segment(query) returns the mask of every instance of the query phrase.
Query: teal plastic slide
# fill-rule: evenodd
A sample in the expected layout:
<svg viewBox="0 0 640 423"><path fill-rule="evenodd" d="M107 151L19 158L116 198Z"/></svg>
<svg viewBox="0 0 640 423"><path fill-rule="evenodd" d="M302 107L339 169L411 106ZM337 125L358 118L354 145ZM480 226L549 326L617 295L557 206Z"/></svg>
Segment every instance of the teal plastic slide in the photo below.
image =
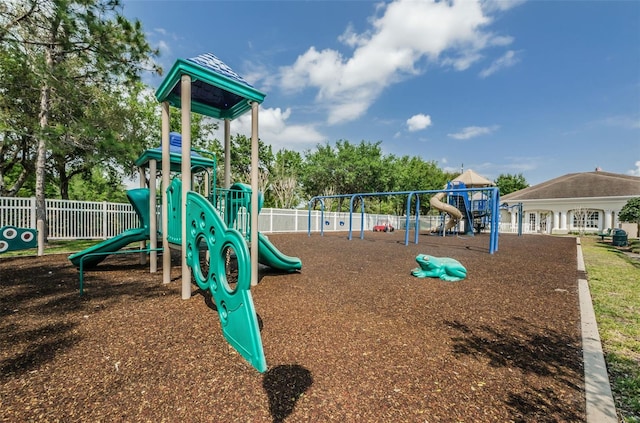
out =
<svg viewBox="0 0 640 423"><path fill-rule="evenodd" d="M258 261L262 264L278 270L292 272L301 269L302 265L300 258L287 256L278 250L262 233L258 232ZM225 210L225 222L228 227L233 227L237 218L238 210L243 207L248 210L251 210L251 188L248 184L240 183L234 183L230 188L226 204L230 205ZM258 199L258 210L261 210L264 199L261 192L259 192ZM243 194L238 195L235 191L239 191Z"/></svg>
<svg viewBox="0 0 640 423"><path fill-rule="evenodd" d="M291 257L284 254L277 249L262 233L258 233L258 239L259 243L258 252L258 260L261 264L266 265L275 269L291 272L301 269L302 265L301 260L296 257Z"/></svg>
<svg viewBox="0 0 640 423"><path fill-rule="evenodd" d="M127 196L140 220L141 226L137 228L126 230L114 237L106 240L84 250L69 256L69 260L78 268L82 258L91 254L96 254L85 258L83 262L83 266L88 267L94 267L104 260L109 254L117 251L125 247L130 243L148 240L150 235L149 226L149 191L146 187L127 191Z"/></svg>

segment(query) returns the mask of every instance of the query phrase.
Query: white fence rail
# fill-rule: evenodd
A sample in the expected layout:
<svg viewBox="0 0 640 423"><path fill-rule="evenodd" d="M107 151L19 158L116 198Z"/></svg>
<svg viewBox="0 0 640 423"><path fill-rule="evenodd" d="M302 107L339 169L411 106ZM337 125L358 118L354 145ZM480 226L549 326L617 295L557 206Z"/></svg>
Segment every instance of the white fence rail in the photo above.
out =
<svg viewBox="0 0 640 423"><path fill-rule="evenodd" d="M133 207L127 203L95 202L68 200L46 200L48 231L48 239L105 239L115 236L125 230L138 227L139 223ZM259 231L266 233L289 232L307 232L309 227L309 214L307 209L287 209L265 208L260 211L258 225ZM36 229L35 198L0 197L0 226L11 226ZM341 212L327 212L323 213L313 209L310 221L312 233L322 230L326 232L349 231L349 213ZM359 232L363 226L365 231L370 231L379 222L389 222L395 229L404 230L406 226L406 218L401 216L374 214L365 214L363 223L363 217L359 212L354 214L351 228L354 232ZM420 229L425 230L436 227L441 224L439 216L420 216ZM517 233L517 226L506 223L500 223L500 232ZM415 218L411 218L409 223L410 229L415 229ZM522 231L526 233L529 228L525 226Z"/></svg>

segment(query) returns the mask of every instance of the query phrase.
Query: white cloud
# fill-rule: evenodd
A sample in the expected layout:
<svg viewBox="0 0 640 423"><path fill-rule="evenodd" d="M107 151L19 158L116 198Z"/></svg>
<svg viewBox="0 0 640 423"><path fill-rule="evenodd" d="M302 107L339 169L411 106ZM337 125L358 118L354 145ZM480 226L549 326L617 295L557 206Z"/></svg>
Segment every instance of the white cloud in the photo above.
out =
<svg viewBox="0 0 640 423"><path fill-rule="evenodd" d="M639 176L640 178L640 161L636 161L635 164L636 168L634 169L629 170L627 173L632 176Z"/></svg>
<svg viewBox="0 0 640 423"><path fill-rule="evenodd" d="M483 0L482 5L483 9L488 12L499 11L504 11L510 9L519 5L523 4L526 0Z"/></svg>
<svg viewBox="0 0 640 423"><path fill-rule="evenodd" d="M477 136L486 135L496 131L500 127L496 125L487 127L473 126L463 128L462 130L456 133L448 134L449 137L460 140L465 140L477 137Z"/></svg>
<svg viewBox="0 0 640 423"><path fill-rule="evenodd" d="M511 37L495 35L485 29L493 19L485 14L481 0L448 2L398 0L386 5L377 5L377 15L370 19L370 28L360 35L349 25L338 40L354 49L350 57L332 49L319 50L312 46L291 65L280 69L280 83L284 90L302 90L308 88L317 90L315 101L326 109L329 123L335 124L353 120L362 116L386 87L403 79L419 73L424 60L440 66L450 66L458 70L465 70L482 58L481 51L489 46L503 46L512 42Z"/></svg>
<svg viewBox="0 0 640 423"><path fill-rule="evenodd" d="M413 116L406 121L409 131L412 132L419 131L431 126L432 123L430 115L418 114Z"/></svg>
<svg viewBox="0 0 640 423"><path fill-rule="evenodd" d="M616 116L611 116L596 122L608 126L623 128L628 129L640 129L640 115L633 116L629 115L620 115Z"/></svg>
<svg viewBox="0 0 640 423"><path fill-rule="evenodd" d="M169 31L164 28L156 28L146 33L146 34L151 46L159 51L159 55L152 62L144 64L146 68L151 69L155 66L159 66L163 69L165 73L170 69L173 63L173 51L172 46L179 38L176 34ZM151 79L154 80L156 76L152 76ZM148 82L152 85L156 84L153 82Z"/></svg>
<svg viewBox="0 0 640 423"><path fill-rule="evenodd" d="M166 41L162 40L160 40L158 41L158 45L157 47L160 52L161 55L171 54L171 49L169 45Z"/></svg>
<svg viewBox="0 0 640 423"><path fill-rule="evenodd" d="M160 56L169 56L172 52L171 43L176 41L178 38L177 34L171 32L164 28L158 27L147 33L147 38L151 40L152 45L155 44L155 46L160 52Z"/></svg>
<svg viewBox="0 0 640 423"><path fill-rule="evenodd" d="M277 81L272 72L268 68L268 67L262 64L249 61L244 61L242 68L242 75L243 79L258 89L264 92L269 92L273 86Z"/></svg>
<svg viewBox="0 0 640 423"><path fill-rule="evenodd" d="M282 110L281 108L260 108L258 120L259 124L259 137L264 143L272 146L274 152L283 148L299 151L313 147L319 143L326 141L326 137L316 130L313 125L302 125L290 124L287 122L291 116L291 109ZM251 114L248 113L231 122L231 134L239 133L248 137L251 136ZM222 140L223 134L216 134L217 138Z"/></svg>
<svg viewBox="0 0 640 423"><path fill-rule="evenodd" d="M356 33L352 24L349 24L343 33L343 34L338 37L338 40L348 46L353 48L366 42L366 38L362 35Z"/></svg>
<svg viewBox="0 0 640 423"><path fill-rule="evenodd" d="M504 55L497 59L488 67L484 69L479 73L480 77L485 78L502 69L513 66L520 62L519 53L513 50L508 50Z"/></svg>
<svg viewBox="0 0 640 423"><path fill-rule="evenodd" d="M444 172L451 173L462 173L463 170L461 166L445 166L442 168Z"/></svg>
<svg viewBox="0 0 640 423"><path fill-rule="evenodd" d="M281 85L286 90L298 90L310 86L320 87L321 93L323 89L328 89L339 82L338 71L341 71L343 59L340 53L334 50L317 51L315 47L311 47L307 52L297 58L296 62L291 66L281 69Z"/></svg>

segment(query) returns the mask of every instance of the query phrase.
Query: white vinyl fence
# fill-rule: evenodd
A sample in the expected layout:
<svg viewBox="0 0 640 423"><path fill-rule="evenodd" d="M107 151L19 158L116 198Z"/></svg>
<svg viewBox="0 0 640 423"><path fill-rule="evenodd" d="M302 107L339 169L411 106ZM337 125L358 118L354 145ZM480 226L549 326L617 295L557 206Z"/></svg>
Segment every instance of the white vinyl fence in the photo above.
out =
<svg viewBox="0 0 640 423"><path fill-rule="evenodd" d="M133 228L139 225L137 216L131 204L66 200L46 200L46 210L49 239L106 239L114 236L129 228ZM0 197L0 227L7 226L36 229L36 211L35 198L22 198Z"/></svg>
<svg viewBox="0 0 640 423"><path fill-rule="evenodd" d="M48 239L106 239L117 235L127 229L138 227L139 223L133 207L127 203L95 202L68 200L46 200L48 231ZM287 209L265 208L260 211L258 226L260 232L266 233L289 232L307 232L310 224L312 232L349 231L349 213L341 212L327 212L323 214L317 210L311 211L311 220L307 209ZM35 198L0 197L0 226L13 226L23 228L36 228ZM354 233L359 233L362 227L366 231L371 231L378 222L388 222L398 230L406 230L406 218L402 216L371 214L362 215L358 212L353 214L351 228ZM439 216L420 216L420 230L426 230L436 227L441 223ZM505 223L500 223L500 232L517 232L517 228ZM409 228L413 230L415 226L415 217L409 220ZM527 233L525 227L522 232Z"/></svg>
<svg viewBox="0 0 640 423"><path fill-rule="evenodd" d="M115 236L125 230L138 227L139 223L133 207L127 203L95 202L67 200L46 200L48 231L48 239L105 239ZM258 226L260 231L265 233L288 232L307 232L309 225L309 214L307 209L287 209L265 208L260 211ZM0 226L11 226L36 229L36 213L35 198L0 197ZM311 218L311 232L328 231L349 231L349 214L345 213L312 211ZM365 216L365 230L371 230L377 222L382 220L389 221L395 228L404 228L404 218L395 216L370 214ZM359 231L362 223L361 213L354 213L352 227L353 231Z"/></svg>

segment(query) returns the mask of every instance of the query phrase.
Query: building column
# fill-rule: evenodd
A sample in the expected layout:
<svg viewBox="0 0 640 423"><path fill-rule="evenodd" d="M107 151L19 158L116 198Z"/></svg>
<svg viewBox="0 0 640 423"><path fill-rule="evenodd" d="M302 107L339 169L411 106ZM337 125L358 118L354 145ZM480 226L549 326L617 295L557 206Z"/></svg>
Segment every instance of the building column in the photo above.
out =
<svg viewBox="0 0 640 423"><path fill-rule="evenodd" d="M553 215L550 213L546 213L545 218L545 219L544 233L547 234L553 233L552 232L551 226L552 228Z"/></svg>
<svg viewBox="0 0 640 423"><path fill-rule="evenodd" d="M560 229L563 230L567 230L567 211L564 211L560 212Z"/></svg>
<svg viewBox="0 0 640 423"><path fill-rule="evenodd" d="M600 230L607 230L605 229L613 228L613 211L609 210L605 210L604 213L603 226Z"/></svg>

